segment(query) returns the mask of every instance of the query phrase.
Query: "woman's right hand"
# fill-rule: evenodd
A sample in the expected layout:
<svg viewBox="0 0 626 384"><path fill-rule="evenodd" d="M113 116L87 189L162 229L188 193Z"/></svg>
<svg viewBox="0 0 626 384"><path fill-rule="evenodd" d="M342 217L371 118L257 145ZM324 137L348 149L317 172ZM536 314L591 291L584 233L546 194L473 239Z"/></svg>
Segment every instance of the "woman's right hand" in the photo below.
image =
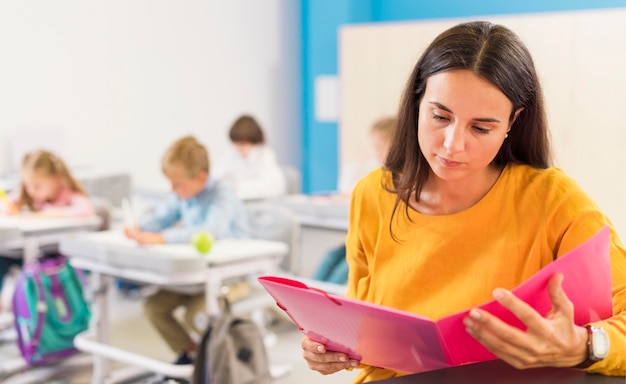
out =
<svg viewBox="0 0 626 384"><path fill-rule="evenodd" d="M327 351L325 345L311 340L309 337L305 336L302 341L303 357L308 363L309 368L322 374L325 375L331 374L341 370L357 367L360 363L359 361L351 359L344 353L339 352Z"/></svg>

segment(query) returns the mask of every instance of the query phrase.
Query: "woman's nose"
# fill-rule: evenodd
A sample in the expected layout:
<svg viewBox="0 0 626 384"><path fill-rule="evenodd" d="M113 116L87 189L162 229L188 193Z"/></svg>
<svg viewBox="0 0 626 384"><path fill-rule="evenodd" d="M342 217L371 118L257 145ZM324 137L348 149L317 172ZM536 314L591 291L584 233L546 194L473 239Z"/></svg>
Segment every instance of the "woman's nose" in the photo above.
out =
<svg viewBox="0 0 626 384"><path fill-rule="evenodd" d="M444 144L444 148L450 153L454 153L459 152L463 150L465 146L465 131L458 124L454 124L449 126L445 131Z"/></svg>

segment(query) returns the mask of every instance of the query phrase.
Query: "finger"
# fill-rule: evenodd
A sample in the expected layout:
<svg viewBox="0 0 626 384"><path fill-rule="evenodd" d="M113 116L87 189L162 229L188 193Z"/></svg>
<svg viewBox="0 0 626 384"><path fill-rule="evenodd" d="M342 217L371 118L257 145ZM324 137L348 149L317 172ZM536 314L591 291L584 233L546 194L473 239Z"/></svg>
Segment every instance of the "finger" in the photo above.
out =
<svg viewBox="0 0 626 384"><path fill-rule="evenodd" d="M515 327L509 325L487 312L474 309L470 312L471 317L464 319L464 323L468 333L499 358L511 365L519 369L527 368L536 366L537 362L536 354L533 347L534 342L530 339L526 333Z"/></svg>
<svg viewBox="0 0 626 384"><path fill-rule="evenodd" d="M495 316L485 311L477 309L472 309L469 314L469 317L463 320L467 332L494 353L503 353L511 355L518 355L521 350L528 351L528 338L525 332L504 322Z"/></svg>
<svg viewBox="0 0 626 384"><path fill-rule="evenodd" d="M308 351L315 353L325 353L326 349L324 345L320 343L314 341L309 338L310 337L305 336L302 340L301 346L303 350Z"/></svg>
<svg viewBox="0 0 626 384"><path fill-rule="evenodd" d="M541 329L545 320L537 311L525 302L514 295L511 291L500 288L496 288L493 292L493 296L497 301L511 312L530 329ZM495 318L492 315L491 318Z"/></svg>
<svg viewBox="0 0 626 384"><path fill-rule="evenodd" d="M351 364L350 362L324 363L320 363L313 361L307 361L309 368L322 374L327 375L356 366Z"/></svg>
<svg viewBox="0 0 626 384"><path fill-rule="evenodd" d="M319 362L327 363L340 362L347 362L348 358L346 354L339 352L327 351L325 345L314 341L307 337L304 337L302 341L303 354L307 360L313 360Z"/></svg>
<svg viewBox="0 0 626 384"><path fill-rule="evenodd" d="M307 363L310 369L317 371L324 374L328 374L353 367L357 367L360 363L358 361L350 359L343 353L331 352L327 352L322 354L314 352L303 351L303 357Z"/></svg>
<svg viewBox="0 0 626 384"><path fill-rule="evenodd" d="M352 367L357 367L359 362L349 358L346 354L332 351L327 351L325 345L314 341L305 336L302 340L303 357L307 362L309 368L323 374L329 374Z"/></svg>
<svg viewBox="0 0 626 384"><path fill-rule="evenodd" d="M553 316L558 313L562 313L568 317L573 317L573 303L570 301L565 292L562 285L564 279L564 275L560 273L556 273L556 274L552 276L548 283L548 291L550 299L552 304L552 308L547 316L549 317Z"/></svg>

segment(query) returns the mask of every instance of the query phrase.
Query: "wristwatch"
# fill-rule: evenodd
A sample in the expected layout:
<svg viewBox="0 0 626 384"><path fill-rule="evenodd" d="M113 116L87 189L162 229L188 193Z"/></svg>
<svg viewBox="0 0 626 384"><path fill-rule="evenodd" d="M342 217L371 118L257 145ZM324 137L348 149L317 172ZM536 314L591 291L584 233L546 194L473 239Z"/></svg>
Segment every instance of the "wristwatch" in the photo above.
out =
<svg viewBox="0 0 626 384"><path fill-rule="evenodd" d="M586 360L574 367L577 368L586 368L597 362L602 360L608 356L610 345L610 341L608 335L602 328L591 325L586 325L585 327L588 333L588 339L587 343L588 355Z"/></svg>

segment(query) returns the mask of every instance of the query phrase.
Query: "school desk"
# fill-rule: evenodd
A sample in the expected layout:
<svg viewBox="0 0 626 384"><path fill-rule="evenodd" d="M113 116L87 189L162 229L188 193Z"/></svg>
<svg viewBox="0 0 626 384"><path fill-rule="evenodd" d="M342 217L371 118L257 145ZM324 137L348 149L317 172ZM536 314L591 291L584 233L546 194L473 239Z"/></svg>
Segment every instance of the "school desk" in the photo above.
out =
<svg viewBox="0 0 626 384"><path fill-rule="evenodd" d="M294 255L289 267L290 271L299 276L306 277L312 276L326 253L344 243L348 227L349 205L349 197L330 194L309 195L299 194L279 197L268 200L268 203L277 205L286 208L296 216L301 226L301 242L298 255Z"/></svg>
<svg viewBox="0 0 626 384"><path fill-rule="evenodd" d="M0 227L0 249L3 243L15 240L20 237L20 231L15 228L10 228ZM13 316L8 312L0 312L0 331L11 326L13 322Z"/></svg>
<svg viewBox="0 0 626 384"><path fill-rule="evenodd" d="M101 223L101 219L96 215L92 215L81 217L73 217L69 218L61 217L42 217L35 215L19 215L15 216L0 216L0 237L6 237L0 243L0 249L23 249L23 258L28 261L33 260L37 257L41 246L58 244L61 239L69 234L80 232L92 231L98 228Z"/></svg>
<svg viewBox="0 0 626 384"><path fill-rule="evenodd" d="M287 243L253 239L218 240L207 255L199 254L191 244L140 245L128 239L120 231L107 231L67 237L60 244L61 252L69 257L74 267L90 271L93 291L93 329L77 336L75 342L77 349L94 354L93 383L118 382L131 379L146 370L176 377L190 377L192 366L178 366L112 346L108 343L110 331L106 293L112 277L122 278L157 286L204 285L208 315L215 315L220 313L218 299L223 281L230 278L266 273L274 270L288 251ZM130 368L114 371L110 371L110 359L130 364Z"/></svg>
<svg viewBox="0 0 626 384"><path fill-rule="evenodd" d="M0 216L0 249L19 249L23 251L21 255L25 261L35 260L39 254L41 246L58 244L63 237L81 232L92 231L100 226L101 220L97 215L82 217L66 218L39 217L32 215L24 216ZM3 359L0 363L0 374L9 374L26 368L28 364L20 357L9 359ZM13 321L11 313L3 313L0 319L0 325L10 325Z"/></svg>
<svg viewBox="0 0 626 384"><path fill-rule="evenodd" d="M519 370L499 360L490 361L404 376L396 378L376 381L377 384L503 384L584 384L622 384L626 381L624 377L613 377L594 374L588 374L580 370L568 368L542 368Z"/></svg>

